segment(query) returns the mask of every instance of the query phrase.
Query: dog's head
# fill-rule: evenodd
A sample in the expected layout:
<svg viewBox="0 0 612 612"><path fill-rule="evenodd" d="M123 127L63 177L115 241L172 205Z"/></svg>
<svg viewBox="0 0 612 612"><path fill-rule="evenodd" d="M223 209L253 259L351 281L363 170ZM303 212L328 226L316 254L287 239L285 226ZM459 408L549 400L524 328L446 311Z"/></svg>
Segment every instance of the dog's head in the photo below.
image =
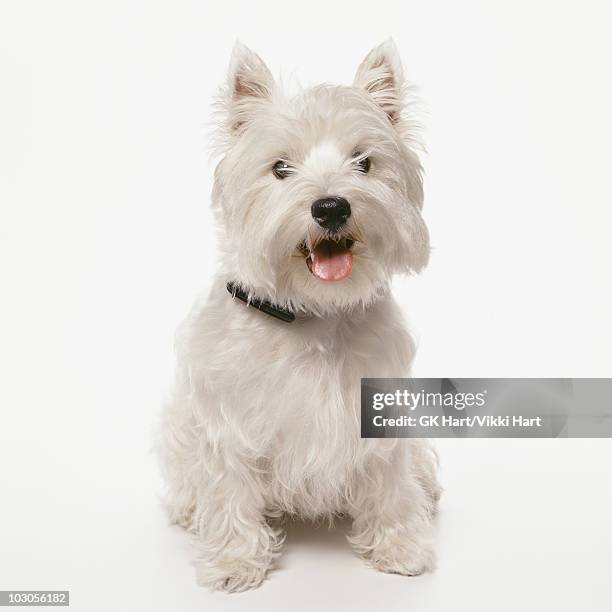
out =
<svg viewBox="0 0 612 612"><path fill-rule="evenodd" d="M227 84L221 96L222 123L219 132L223 158L216 169L213 201L225 234L221 238L227 279L237 281L254 296L267 299L299 311L328 312L370 302L386 288L391 274L420 270L427 262L429 251L428 233L420 212L423 199L421 165L414 150L410 124L403 114L405 86L395 45L389 41L371 51L358 68L353 86L318 85L290 99L284 98L267 67L258 56L239 43L234 50Z"/></svg>

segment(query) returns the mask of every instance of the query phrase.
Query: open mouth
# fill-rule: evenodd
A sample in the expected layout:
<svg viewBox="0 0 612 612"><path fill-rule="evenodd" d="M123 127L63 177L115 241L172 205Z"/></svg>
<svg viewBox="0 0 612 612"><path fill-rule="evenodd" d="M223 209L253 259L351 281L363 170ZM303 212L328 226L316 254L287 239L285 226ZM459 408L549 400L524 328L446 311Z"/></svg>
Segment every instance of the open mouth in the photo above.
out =
<svg viewBox="0 0 612 612"><path fill-rule="evenodd" d="M310 249L305 241L301 243L298 247L300 251L306 258L307 265L311 273L320 280L328 282L335 282L343 280L347 278L351 275L353 262L353 253L350 251L355 241L349 238L339 238L338 240L330 239L324 239L320 241Z"/></svg>

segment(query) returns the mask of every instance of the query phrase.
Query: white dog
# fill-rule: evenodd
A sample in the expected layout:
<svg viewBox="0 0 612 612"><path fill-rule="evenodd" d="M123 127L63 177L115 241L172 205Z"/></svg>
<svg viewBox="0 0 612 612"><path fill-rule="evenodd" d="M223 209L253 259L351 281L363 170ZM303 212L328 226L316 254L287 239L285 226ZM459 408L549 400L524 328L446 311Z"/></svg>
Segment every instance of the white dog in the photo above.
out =
<svg viewBox="0 0 612 612"><path fill-rule="evenodd" d="M435 566L429 525L440 493L433 454L425 441L413 439L360 439L360 378L407 376L414 346L388 289L392 274L418 271L428 262L429 236L420 212L423 200L421 167L415 151L412 127L404 112L405 85L396 46L390 41L372 50L358 68L353 86L320 85L286 100L261 58L243 46L236 45L221 102L223 119L219 134L223 157L215 171L213 205L222 233L222 266L206 303L194 309L178 334L178 374L173 394L163 413L161 455L167 486L167 506L171 519L195 534L197 580L218 590L237 591L259 586L278 553L284 537L276 519L285 514L312 520L346 514L354 520L349 541L378 570L416 576Z"/></svg>

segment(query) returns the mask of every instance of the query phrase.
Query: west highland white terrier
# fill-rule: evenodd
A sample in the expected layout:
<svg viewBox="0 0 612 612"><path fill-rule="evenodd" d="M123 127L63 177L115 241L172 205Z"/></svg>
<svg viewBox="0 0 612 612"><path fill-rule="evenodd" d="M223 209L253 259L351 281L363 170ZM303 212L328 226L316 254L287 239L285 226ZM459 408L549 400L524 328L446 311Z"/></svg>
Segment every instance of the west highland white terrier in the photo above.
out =
<svg viewBox="0 0 612 612"><path fill-rule="evenodd" d="M423 199L421 164L415 151L414 129L405 112L406 90L399 55L391 40L372 50L358 68L353 86L319 85L286 99L260 57L239 43L233 51L227 84L220 98L222 121L218 131L222 158L216 169L212 202L221 231L222 265L205 304L195 307L177 334L177 383L163 412L160 451L167 487L166 504L171 520L195 534L197 582L219 590L238 591L259 586L279 553L283 538L282 515L314 520L347 514L353 520L349 543L378 570L412 576L434 568L430 523L439 497L435 457L426 441L415 439L360 439L360 378L365 377L407 377L415 348L390 291L390 278L396 273L420 271L428 260L430 238L421 214Z"/></svg>

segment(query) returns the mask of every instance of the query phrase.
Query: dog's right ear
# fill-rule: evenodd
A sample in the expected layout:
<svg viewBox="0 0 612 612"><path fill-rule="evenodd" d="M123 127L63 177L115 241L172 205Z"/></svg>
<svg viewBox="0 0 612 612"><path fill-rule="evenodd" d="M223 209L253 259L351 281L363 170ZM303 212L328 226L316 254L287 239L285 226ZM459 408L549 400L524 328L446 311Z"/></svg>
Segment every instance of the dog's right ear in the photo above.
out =
<svg viewBox="0 0 612 612"><path fill-rule="evenodd" d="M228 81L226 93L226 106L230 116L230 129L234 134L238 133L247 125L262 102L270 101L274 88L274 80L271 73L261 58L238 40L234 46L228 74Z"/></svg>

